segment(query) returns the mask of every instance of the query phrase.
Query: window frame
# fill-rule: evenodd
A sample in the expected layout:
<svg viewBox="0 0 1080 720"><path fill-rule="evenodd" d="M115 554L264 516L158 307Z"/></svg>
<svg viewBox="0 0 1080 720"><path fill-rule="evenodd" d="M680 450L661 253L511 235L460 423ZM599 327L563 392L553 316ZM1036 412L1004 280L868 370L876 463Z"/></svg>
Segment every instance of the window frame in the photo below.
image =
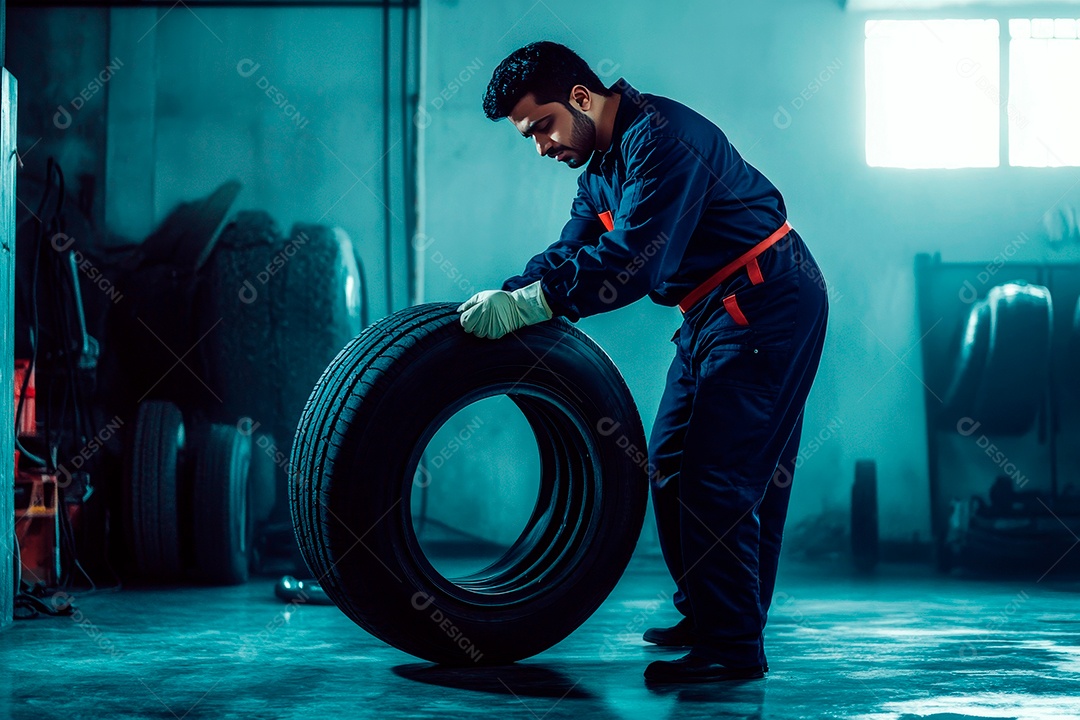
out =
<svg viewBox="0 0 1080 720"><path fill-rule="evenodd" d="M1011 20L1028 20L1044 18L1073 18L1080 21L1080 14L1075 3L1070 2L1048 3L985 5L963 5L934 8L920 8L861 11L859 28L862 51L863 73L863 161L869 169L888 171L928 172L1053 171L1072 171L1080 165L1042 166L1012 165L1010 161L1010 104ZM866 22L884 20L928 21L937 20L997 20L999 27L998 79L997 77L999 122L998 167L930 168L904 168L892 166L872 166L867 162L866 139L868 132L865 91L866 77Z"/></svg>

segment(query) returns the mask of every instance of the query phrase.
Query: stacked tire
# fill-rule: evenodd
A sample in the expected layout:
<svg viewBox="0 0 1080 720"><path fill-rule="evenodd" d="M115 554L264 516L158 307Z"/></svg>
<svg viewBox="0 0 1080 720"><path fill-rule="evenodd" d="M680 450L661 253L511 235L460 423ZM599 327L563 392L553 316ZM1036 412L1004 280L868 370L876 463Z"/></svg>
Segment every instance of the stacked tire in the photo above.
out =
<svg viewBox="0 0 1080 720"><path fill-rule="evenodd" d="M940 427L950 432L960 432L962 423L986 436L1024 436L1036 429L1041 438L1050 425L1049 380L1053 354L1054 314L1049 288L1017 279L990 288L985 297L974 303L959 328L952 348L955 361L950 382L941 400ZM950 512L935 535L935 563L939 571L949 572L956 566L975 568L988 562L1000 569L1017 562L1029 564L1040 534L1025 535L1014 528L997 529L993 520L986 522L977 508L986 503L977 497L972 501L952 499ZM1043 543L1050 542L1048 534L1043 533Z"/></svg>
<svg viewBox="0 0 1080 720"><path fill-rule="evenodd" d="M285 239L273 219L263 211L240 212L224 229L207 263L199 310L200 326L208 329L218 322L223 327L208 333L200 348L209 385L221 402L214 404L210 420L220 423L240 423L253 433L252 455L260 481L250 489L256 497L253 519L256 525L273 521L291 535L286 504L276 505L275 498L284 498L287 478L283 462L266 463L266 459L287 458L296 426L310 390L334 355L360 332L366 318L362 276L350 238L342 229L316 224L296 224Z"/></svg>
<svg viewBox="0 0 1080 720"><path fill-rule="evenodd" d="M876 463L872 460L857 460L855 468L855 480L852 487L850 531L852 555L855 569L858 573L869 574L875 570L879 559L879 511L878 507Z"/></svg>
<svg viewBox="0 0 1080 720"><path fill-rule="evenodd" d="M960 418L968 418L978 421L983 432L1004 435L1022 435L1029 431L1044 406L1051 360L1051 343L1053 331L1053 310L1049 290L1043 286L1015 280L990 288L985 297L973 305L959 331L955 345L956 361L951 381L943 398L942 421L946 427L953 427Z"/></svg>
<svg viewBox="0 0 1080 720"><path fill-rule="evenodd" d="M153 400L139 405L125 465L125 518L130 555L136 572L142 579L170 583L192 579L210 584L225 585L242 583L248 579L253 528L250 511L250 495L252 439L234 425L208 424L190 432L178 407L169 402Z"/></svg>
<svg viewBox="0 0 1080 720"><path fill-rule="evenodd" d="M188 445L182 414L177 407L168 402L150 401L139 405L125 468L125 489L124 496L130 554L137 570L143 577L164 580L173 580L180 576L181 560L181 546L179 524L180 475L183 456Z"/></svg>

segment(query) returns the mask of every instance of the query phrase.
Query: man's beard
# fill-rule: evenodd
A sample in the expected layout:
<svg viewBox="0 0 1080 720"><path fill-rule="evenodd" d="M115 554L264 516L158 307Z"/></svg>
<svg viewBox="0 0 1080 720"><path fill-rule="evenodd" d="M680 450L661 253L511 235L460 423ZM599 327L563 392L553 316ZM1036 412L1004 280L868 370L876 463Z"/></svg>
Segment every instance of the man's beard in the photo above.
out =
<svg viewBox="0 0 1080 720"><path fill-rule="evenodd" d="M573 121L570 149L574 150L579 157L568 159L567 166L577 169L587 163L591 156L596 142L596 129L595 124L587 114L567 104L567 107L571 110Z"/></svg>

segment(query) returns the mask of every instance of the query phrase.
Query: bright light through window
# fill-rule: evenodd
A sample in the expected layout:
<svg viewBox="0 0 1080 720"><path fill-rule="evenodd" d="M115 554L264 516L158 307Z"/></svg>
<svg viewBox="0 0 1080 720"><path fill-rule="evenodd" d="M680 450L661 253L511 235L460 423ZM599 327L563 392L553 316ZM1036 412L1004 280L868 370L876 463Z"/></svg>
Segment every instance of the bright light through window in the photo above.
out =
<svg viewBox="0 0 1080 720"><path fill-rule="evenodd" d="M1078 21L1074 19L1010 19L1009 107L1009 161L1011 165L1037 167L1080 166L1080 40L1078 36Z"/></svg>
<svg viewBox="0 0 1080 720"><path fill-rule="evenodd" d="M997 20L870 21L866 22L866 149L868 165L881 167L930 168L997 167L999 163L999 28Z"/></svg>

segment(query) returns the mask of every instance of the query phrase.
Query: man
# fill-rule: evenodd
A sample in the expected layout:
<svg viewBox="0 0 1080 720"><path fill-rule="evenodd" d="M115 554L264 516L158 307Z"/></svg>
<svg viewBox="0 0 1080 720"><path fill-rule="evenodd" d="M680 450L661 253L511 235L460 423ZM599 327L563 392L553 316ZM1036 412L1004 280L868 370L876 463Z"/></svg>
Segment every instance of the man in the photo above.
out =
<svg viewBox="0 0 1080 720"><path fill-rule="evenodd" d="M771 182L744 160L713 123L679 102L639 92L621 79L607 88L581 58L558 43L536 42L513 52L496 68L484 98L484 112L493 121L507 116L524 137L533 139L539 154L581 169L577 194L559 240L529 261L523 274L508 279L501 289L477 293L459 308L464 329L491 339L558 315L572 320L622 307L647 295L661 305L680 307L684 320L672 339L677 347L650 439L651 489L663 557L677 585L673 604L684 617L675 627L649 629L643 639L664 646L691 648L685 658L650 663L644 675L651 682L685 682L761 678L768 669L761 639L772 594L805 403L819 363L828 313L826 289L817 265L799 236L787 225L784 201Z"/></svg>

